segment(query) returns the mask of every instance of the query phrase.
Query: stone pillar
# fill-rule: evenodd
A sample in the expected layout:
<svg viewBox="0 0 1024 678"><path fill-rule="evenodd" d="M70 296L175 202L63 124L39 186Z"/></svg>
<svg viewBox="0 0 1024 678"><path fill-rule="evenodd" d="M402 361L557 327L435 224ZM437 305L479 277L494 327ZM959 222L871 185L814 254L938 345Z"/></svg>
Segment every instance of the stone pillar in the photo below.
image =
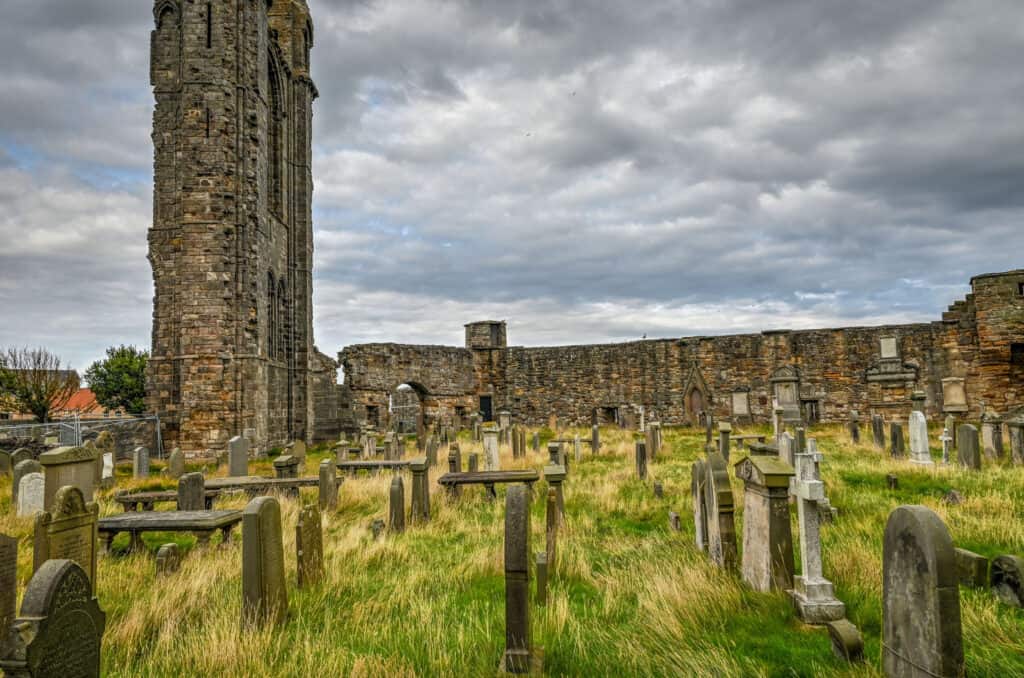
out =
<svg viewBox="0 0 1024 678"><path fill-rule="evenodd" d="M918 412L922 414L925 414L926 395L924 391L916 390L911 394L911 408L912 412Z"/></svg>
<svg viewBox="0 0 1024 678"><path fill-rule="evenodd" d="M697 549L703 552L707 550L708 519L706 506L705 489L707 472L705 462L699 459L693 463L691 470L691 492L694 512L695 532L695 540Z"/></svg>
<svg viewBox="0 0 1024 678"><path fill-rule="evenodd" d="M905 450L902 425L895 421L890 423L890 450L892 458L903 458Z"/></svg>
<svg viewBox="0 0 1024 678"><path fill-rule="evenodd" d="M1008 422L1012 464L1017 466L1024 465L1024 420Z"/></svg>
<svg viewBox="0 0 1024 678"><path fill-rule="evenodd" d="M330 459L325 459L320 462L319 471L319 507L321 511L335 511L337 507L338 494L336 466Z"/></svg>
<svg viewBox="0 0 1024 678"><path fill-rule="evenodd" d="M726 463L721 454L717 452L710 452L706 460L705 507L707 512L708 538L708 558L715 564L725 569L732 570L736 568L738 555L735 531L734 512L734 501Z"/></svg>
<svg viewBox="0 0 1024 678"><path fill-rule="evenodd" d="M976 470L981 470L981 459L979 447L978 431L975 426L968 424L961 424L958 430L958 456L959 466Z"/></svg>
<svg viewBox="0 0 1024 678"><path fill-rule="evenodd" d="M206 509L205 498L205 479L202 473L198 472L185 474L178 480L178 488L177 507L179 511L201 511Z"/></svg>
<svg viewBox="0 0 1024 678"><path fill-rule="evenodd" d="M599 426L595 424L591 428L591 445L592 453L596 455L600 449L600 431Z"/></svg>
<svg viewBox="0 0 1024 678"><path fill-rule="evenodd" d="M921 465L934 465L930 455L927 422L924 414L918 410L911 411L909 422L910 436L911 462Z"/></svg>
<svg viewBox="0 0 1024 678"><path fill-rule="evenodd" d="M899 506L891 513L885 529L883 551L883 671L888 678L916 678L922 676L956 677L964 675L964 662L958 581L954 548L947 528L933 511L923 506Z"/></svg>
<svg viewBox="0 0 1024 678"><path fill-rule="evenodd" d="M875 413L872 417L872 427L873 443L876 448L884 451L885 445L884 421L881 415Z"/></svg>
<svg viewBox="0 0 1024 678"><path fill-rule="evenodd" d="M647 448L646 441L642 440L637 440L635 443L635 464L637 476L642 482L647 479Z"/></svg>
<svg viewBox="0 0 1024 678"><path fill-rule="evenodd" d="M288 616L288 596L285 582L284 559L280 507L276 498L264 496L253 499L243 511L242 528L243 537L242 578L243 602L242 607L243 626L248 628L283 623Z"/></svg>
<svg viewBox="0 0 1024 678"><path fill-rule="evenodd" d="M719 422L719 451L726 463L728 463L730 454L730 437L732 428L730 422Z"/></svg>
<svg viewBox="0 0 1024 678"><path fill-rule="evenodd" d="M530 626L529 596L530 576L530 516L528 491L524 485L519 484L508 487L506 499L505 538L506 639L506 647L503 659L503 667L506 672L519 674L531 672L532 665L532 642Z"/></svg>
<svg viewBox="0 0 1024 678"><path fill-rule="evenodd" d="M500 470L500 464L498 438L498 430L493 427L486 427L483 432L484 464L484 470L489 471L495 471Z"/></svg>
<svg viewBox="0 0 1024 678"><path fill-rule="evenodd" d="M797 456L796 479L795 486L797 499L802 568L801 575L794 577L794 587L789 593L801 620L809 624L820 624L841 619L845 616L845 605L834 596L832 583L823 577L822 568L819 516L819 503L824 500L824 487L822 482L816 479L813 455L801 454Z"/></svg>
<svg viewBox="0 0 1024 678"><path fill-rule="evenodd" d="M229 466L229 476L234 477L242 477L248 475L248 465L249 447L248 440L240 436L235 436L229 440L228 444Z"/></svg>
<svg viewBox="0 0 1024 678"><path fill-rule="evenodd" d="M553 489L556 493L559 513L563 521L565 516L564 498L562 485L565 479L566 475L564 467L556 465L549 465L544 468L544 477L549 486L549 489Z"/></svg>
<svg viewBox="0 0 1024 678"><path fill-rule="evenodd" d="M398 533L404 531L405 527L404 496L404 484L400 475L396 474L393 478L390 488L389 499L389 529L393 532Z"/></svg>
<svg viewBox="0 0 1024 678"><path fill-rule="evenodd" d="M776 456L750 456L735 464L735 475L745 482L744 503L742 577L755 591L767 592L774 589L789 590L792 585L794 570L793 544L790 526L789 497L790 480L795 474L794 469Z"/></svg>
<svg viewBox="0 0 1024 678"><path fill-rule="evenodd" d="M410 520L412 524L429 522L430 518L429 483L429 464L424 456L410 461L410 469L412 473L412 497L410 513Z"/></svg>

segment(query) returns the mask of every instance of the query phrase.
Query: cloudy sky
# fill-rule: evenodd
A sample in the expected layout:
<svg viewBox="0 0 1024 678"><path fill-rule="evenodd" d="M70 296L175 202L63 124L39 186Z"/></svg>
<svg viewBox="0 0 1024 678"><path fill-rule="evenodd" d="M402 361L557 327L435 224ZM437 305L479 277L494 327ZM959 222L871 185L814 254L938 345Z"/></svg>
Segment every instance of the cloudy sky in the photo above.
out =
<svg viewBox="0 0 1024 678"><path fill-rule="evenodd" d="M345 344L374 341L461 344L462 323L483 318L508 319L511 343L535 345L791 328L931 320L966 291L970 275L1024 266L1024 13L1018 0L945 2L938 0L647 0L643 2L550 0L309 0L317 29L312 71L322 96L315 106L315 329L318 347L332 355ZM81 370L113 343L149 344L152 282L145 254L151 215L151 163L148 49L152 2L142 0L3 0L0 24L0 344L46 344Z"/></svg>

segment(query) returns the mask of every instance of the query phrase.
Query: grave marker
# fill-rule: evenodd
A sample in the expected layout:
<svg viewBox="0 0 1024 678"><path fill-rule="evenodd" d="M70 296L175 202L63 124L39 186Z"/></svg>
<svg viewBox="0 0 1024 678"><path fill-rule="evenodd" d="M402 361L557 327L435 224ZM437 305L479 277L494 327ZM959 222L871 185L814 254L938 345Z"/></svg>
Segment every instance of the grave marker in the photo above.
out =
<svg viewBox="0 0 1024 678"><path fill-rule="evenodd" d="M560 520L560 512L558 502L558 491L553 487L549 487L546 500L546 563L553 569L555 568L557 556L557 548L558 528Z"/></svg>
<svg viewBox="0 0 1024 678"><path fill-rule="evenodd" d="M798 454L795 481L800 537L801 575L794 577L793 589L788 591L799 617L807 624L820 624L841 619L845 616L845 605L834 596L832 583L823 577L820 535L820 521L819 504L824 498L824 485L817 479L813 454Z"/></svg>
<svg viewBox="0 0 1024 678"><path fill-rule="evenodd" d="M161 546L158 551L156 557L156 571L157 575L166 575L174 573L180 569L181 559L181 554L180 547L175 543L169 543Z"/></svg>
<svg viewBox="0 0 1024 678"><path fill-rule="evenodd" d="M486 427L483 432L484 468L487 471L495 471L500 469L499 447L498 440L498 430L493 427Z"/></svg>
<svg viewBox="0 0 1024 678"><path fill-rule="evenodd" d="M429 471L429 465L425 456L410 461L410 469L412 473L412 495L410 511L410 523L414 524L430 522Z"/></svg>
<svg viewBox="0 0 1024 678"><path fill-rule="evenodd" d="M135 479L148 477L150 468L149 452L147 448L140 446L133 449L133 476Z"/></svg>
<svg viewBox="0 0 1024 678"><path fill-rule="evenodd" d="M39 455L39 462L42 466L45 478L45 488L44 505L47 511L52 509L58 490L65 486L75 486L80 490L86 502L92 501L94 493L96 450L84 447L60 447Z"/></svg>
<svg viewBox="0 0 1024 678"><path fill-rule="evenodd" d="M95 584L98 530L97 524L99 508L96 502L86 502L81 490L73 486L66 486L57 491L52 507L37 514L34 527L33 571L37 573L47 560L68 559L79 564L88 577L94 592Z"/></svg>
<svg viewBox="0 0 1024 678"><path fill-rule="evenodd" d="M10 651L9 636L9 631L16 615L17 590L17 559L18 539L0 533L0 660L6 657Z"/></svg>
<svg viewBox="0 0 1024 678"><path fill-rule="evenodd" d="M321 514L315 506L307 505L300 510L297 521L296 530L297 585L300 589L307 585L316 584L322 580L324 571L323 562L323 544Z"/></svg>
<svg viewBox="0 0 1024 678"><path fill-rule="evenodd" d="M881 415L875 413L872 417L872 426L873 444L877 449L882 450L885 448L885 444L884 421Z"/></svg>
<svg viewBox="0 0 1024 678"><path fill-rule="evenodd" d="M1011 451L1011 458L1012 464L1017 466L1024 465L1024 414L1022 417L1007 422Z"/></svg>
<svg viewBox="0 0 1024 678"><path fill-rule="evenodd" d="M934 463L930 455L927 422L925 416L921 411L916 410L911 412L909 422L910 436L911 462L921 465L933 465Z"/></svg>
<svg viewBox="0 0 1024 678"><path fill-rule="evenodd" d="M646 441L642 440L637 440L635 443L635 464L637 476L642 482L647 479L647 448Z"/></svg>
<svg viewBox="0 0 1024 678"><path fill-rule="evenodd" d="M17 516L22 517L30 517L44 510L45 479L42 473L29 473L22 476L19 482L17 502Z"/></svg>
<svg viewBox="0 0 1024 678"><path fill-rule="evenodd" d="M1003 555L994 559L991 566L990 585L994 595L1005 604L1019 608L1024 606L1024 559L1011 555Z"/></svg>
<svg viewBox="0 0 1024 678"><path fill-rule="evenodd" d="M530 580L530 517L528 489L523 485L513 485L508 488L506 499L505 534L506 646L502 664L507 673L527 673L535 669L530 626L529 594Z"/></svg>
<svg viewBox="0 0 1024 678"><path fill-rule="evenodd" d="M235 436L229 440L228 445L229 467L229 477L243 477L248 475L248 467L249 447L248 440L240 436Z"/></svg>
<svg viewBox="0 0 1024 678"><path fill-rule="evenodd" d="M184 474L184 457L180 449L176 447L171 453L168 459L167 470L169 478L177 480Z"/></svg>
<svg viewBox="0 0 1024 678"><path fill-rule="evenodd" d="M691 470L691 492L694 511L695 533L696 547L702 552L707 550L708 517L706 506L706 492L705 487L707 479L707 472L705 462L699 459L693 463Z"/></svg>
<svg viewBox="0 0 1024 678"><path fill-rule="evenodd" d="M707 511L708 539L708 554L711 561L720 567L730 570L737 568L738 551L735 532L734 513L734 501L725 458L719 452L710 452L706 460L705 505Z"/></svg>
<svg viewBox="0 0 1024 678"><path fill-rule="evenodd" d="M33 459L27 459L17 463L13 468L12 481L12 506L17 508L20 488L20 480L26 475L33 473L42 473L43 468L39 462Z"/></svg>
<svg viewBox="0 0 1024 678"><path fill-rule="evenodd" d="M903 436L903 429L900 423L895 421L890 423L890 450L892 458L904 458L905 448Z"/></svg>
<svg viewBox="0 0 1024 678"><path fill-rule="evenodd" d="M321 461L319 468L319 494L318 498L319 504L320 511L333 511L337 510L338 494L336 467L328 458Z"/></svg>
<svg viewBox="0 0 1024 678"><path fill-rule="evenodd" d="M266 496L252 499L243 511L242 606L243 627L250 628L271 624L276 625L284 622L288 614L288 597L285 581L284 558L280 506L276 498Z"/></svg>
<svg viewBox="0 0 1024 678"><path fill-rule="evenodd" d="M977 470L981 470L981 458L979 448L978 431L975 426L968 424L963 424L959 426L958 436L958 460L961 467Z"/></svg>
<svg viewBox="0 0 1024 678"><path fill-rule="evenodd" d="M400 475L395 475L392 480L390 487L389 498L389 529L393 532L399 533L405 530L404 488L404 484Z"/></svg>
<svg viewBox="0 0 1024 678"><path fill-rule="evenodd" d="M790 480L795 474L794 469L779 458L768 456L750 456L735 464L736 476L745 482L744 503L742 577L755 591L766 592L775 589L788 590L792 585L794 570L793 544L790 526L789 497Z"/></svg>
<svg viewBox="0 0 1024 678"><path fill-rule="evenodd" d="M201 472L186 473L178 480L177 507L179 511L198 511L205 510L205 477Z"/></svg>

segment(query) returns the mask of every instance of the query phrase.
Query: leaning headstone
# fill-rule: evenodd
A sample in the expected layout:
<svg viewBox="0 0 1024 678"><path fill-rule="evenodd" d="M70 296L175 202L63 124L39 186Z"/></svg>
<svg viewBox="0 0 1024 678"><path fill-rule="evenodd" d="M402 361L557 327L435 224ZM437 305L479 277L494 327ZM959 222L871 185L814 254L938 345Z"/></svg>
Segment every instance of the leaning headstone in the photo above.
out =
<svg viewBox="0 0 1024 678"><path fill-rule="evenodd" d="M710 452L706 460L705 505L707 512L708 538L708 554L711 561L720 567L730 570L737 568L738 554L734 517L734 501L727 466L724 458L719 452Z"/></svg>
<svg viewBox="0 0 1024 678"><path fill-rule="evenodd" d="M169 478L177 480L184 474L184 457L180 449L176 447L169 456L167 466L167 471Z"/></svg>
<svg viewBox="0 0 1024 678"><path fill-rule="evenodd" d="M893 458L904 458L905 447L903 435L903 426L898 422L890 422L890 453Z"/></svg>
<svg viewBox="0 0 1024 678"><path fill-rule="evenodd" d="M410 515L410 524L427 523L430 519L429 465L425 457L420 457L410 461L410 468L412 475L412 483Z"/></svg>
<svg viewBox="0 0 1024 678"><path fill-rule="evenodd" d="M809 624L821 624L843 618L845 614L845 605L834 596L832 583L823 577L820 535L820 516L818 505L824 498L824 487L822 482L816 478L813 454L797 455L796 481L795 485L800 535L801 575L794 577L793 589L789 593L800 619Z"/></svg>
<svg viewBox="0 0 1024 678"><path fill-rule="evenodd" d="M646 480L647 476L647 445L645 440L637 440L635 443L635 464L637 476L641 481Z"/></svg>
<svg viewBox="0 0 1024 678"><path fill-rule="evenodd" d="M318 500L318 504L321 511L333 511L337 509L338 492L336 466L330 459L325 459L321 461L319 468L318 488L319 492Z"/></svg>
<svg viewBox="0 0 1024 678"><path fill-rule="evenodd" d="M872 417L872 429L873 443L876 448L882 450L885 448L885 444L884 421L881 415L875 413Z"/></svg>
<svg viewBox="0 0 1024 678"><path fill-rule="evenodd" d="M301 588L318 583L322 580L324 571L323 562L323 549L322 526L320 511L315 506L305 505L299 512L296 527L297 586Z"/></svg>
<svg viewBox="0 0 1024 678"><path fill-rule="evenodd" d="M133 477L137 479L140 478L145 478L149 476L150 462L148 448L140 446L133 449Z"/></svg>
<svg viewBox="0 0 1024 678"><path fill-rule="evenodd" d="M529 600L530 578L530 516L528 491L524 484L509 486L506 497L505 536L505 584L506 646L502 662L504 672L520 674L538 670L533 652L530 625L530 604Z"/></svg>
<svg viewBox="0 0 1024 678"><path fill-rule="evenodd" d="M191 472L183 475L178 482L178 486L177 507L179 511L200 511L206 509L205 500L205 480L204 475L200 472Z"/></svg>
<svg viewBox="0 0 1024 678"><path fill-rule="evenodd" d="M790 526L789 495L790 480L795 474L794 469L776 456L750 456L735 464L736 477L745 481L743 527L742 578L756 591L766 592L774 589L787 590L792 586L794 571L793 540Z"/></svg>
<svg viewBox="0 0 1024 678"><path fill-rule="evenodd" d="M20 615L7 629L18 629L9 638L12 646L0 660L0 667L9 677L53 677L98 678L101 674L101 644L106 619L95 598L91 579L78 563L68 559L53 559L45 562L37 569L24 593Z"/></svg>
<svg viewBox="0 0 1024 678"><path fill-rule="evenodd" d="M979 448L978 431L975 426L968 424L962 424L959 428L957 437L958 439L958 456L959 466L976 470L981 470L981 458Z"/></svg>
<svg viewBox="0 0 1024 678"><path fill-rule="evenodd" d="M229 467L229 477L242 477L248 475L249 445L247 439L240 436L235 436L229 440L228 445Z"/></svg>
<svg viewBox="0 0 1024 678"><path fill-rule="evenodd" d="M405 528L405 513L404 490L404 484L401 476L395 475L390 486L389 499L389 529L393 532L402 532Z"/></svg>
<svg viewBox="0 0 1024 678"><path fill-rule="evenodd" d="M958 580L962 586L976 587L980 588L989 584L989 559L981 555L961 548L955 548L955 555Z"/></svg>
<svg viewBox="0 0 1024 678"><path fill-rule="evenodd" d="M80 490L86 502L92 501L94 495L95 475L95 458L98 453L94 448L78 447L61 447L45 452L39 456L39 462L42 466L45 478L45 493L44 504L47 511L52 509L58 491L65 486L74 486Z"/></svg>
<svg viewBox="0 0 1024 678"><path fill-rule="evenodd" d="M920 411L915 410L911 412L909 421L910 437L910 448L911 452L910 461L920 465L933 465L934 463L930 455L927 422L924 414Z"/></svg>
<svg viewBox="0 0 1024 678"><path fill-rule="evenodd" d="M45 479L42 473L29 473L22 476L19 482L17 502L17 516L22 517L30 517L44 510Z"/></svg>
<svg viewBox="0 0 1024 678"><path fill-rule="evenodd" d="M10 639L7 632L11 627L16 614L17 590L17 557L18 539L0 533L0 632L0 661L8 656L10 649L8 644Z"/></svg>
<svg viewBox="0 0 1024 678"><path fill-rule="evenodd" d="M483 432L484 466L484 470L489 471L495 471L500 470L499 445L498 442L498 430L493 427L486 427Z"/></svg>
<svg viewBox="0 0 1024 678"><path fill-rule="evenodd" d="M1003 555L994 559L991 566L990 585L993 592L997 598L1005 604L1015 607L1024 607L1024 559L1011 555Z"/></svg>
<svg viewBox="0 0 1024 678"><path fill-rule="evenodd" d="M17 507L20 487L20 480L25 476L31 473L42 473L43 468L39 462L33 459L27 459L19 462L13 469L12 482L12 506Z"/></svg>
<svg viewBox="0 0 1024 678"><path fill-rule="evenodd" d="M280 505L276 498L265 496L252 499L243 511L242 529L243 537L242 570L242 623L245 628L259 627L267 624L276 625L284 622L288 614L288 599L285 574Z"/></svg>
<svg viewBox="0 0 1024 678"><path fill-rule="evenodd" d="M98 503L85 501L83 494L76 486L66 486L57 491L52 508L36 514L34 530L33 570L38 571L47 560L60 559L72 560L79 564L87 575L95 590L98 530L97 524L99 510Z"/></svg>
<svg viewBox="0 0 1024 678"><path fill-rule="evenodd" d="M180 547L175 543L169 543L161 546L158 551L156 557L156 571L157 575L165 575L174 573L180 569L181 559L181 554Z"/></svg>
<svg viewBox="0 0 1024 678"><path fill-rule="evenodd" d="M706 507L706 494L705 487L707 479L707 472L705 462L699 459L693 463L691 470L691 491L694 513L696 547L701 551L705 551L707 547L708 517Z"/></svg>
<svg viewBox="0 0 1024 678"><path fill-rule="evenodd" d="M954 548L947 528L933 511L923 506L904 505L896 508L889 516L884 535L883 558L883 670L886 676L897 678L916 678L924 676L956 677L964 675L964 662L959 595Z"/></svg>

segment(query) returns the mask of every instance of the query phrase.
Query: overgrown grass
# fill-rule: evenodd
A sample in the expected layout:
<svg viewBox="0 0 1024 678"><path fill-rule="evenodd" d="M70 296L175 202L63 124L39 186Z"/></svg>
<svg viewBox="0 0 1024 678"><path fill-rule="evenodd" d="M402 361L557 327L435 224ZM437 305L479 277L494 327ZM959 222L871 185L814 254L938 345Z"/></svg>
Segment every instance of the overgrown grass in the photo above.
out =
<svg viewBox="0 0 1024 678"><path fill-rule="evenodd" d="M544 647L547 675L622 676L878 676L880 667L882 533L889 511L903 502L931 506L946 522L957 544L985 554L1024 553L1024 470L990 466L978 474L940 466L930 471L892 460L869 446L851 446L839 427L814 430L826 459L821 470L839 520L823 529L825 571L866 639L867 662L851 667L832 657L826 631L798 623L784 593L753 593L735 576L717 570L694 548L689 468L704 443L702 433L669 429L664 432L666 447L643 484L633 472L631 435L602 429L603 454L573 464L565 486L567 515L546 608L532 608L535 644ZM180 573L157 578L151 553L101 557L97 593L108 620L103 650L104 674L111 676L245 675L482 676L495 674L504 645L503 490L497 502L487 502L482 488L467 488L454 503L432 486L432 522L374 542L369 529L374 518L386 518L389 476L348 478L341 488L338 511L324 516L326 580L314 590L290 590L290 619L284 627L241 633L240 542L194 550L192 537L172 538L189 550ZM961 601L968 674L976 676L1020 675L1024 670L1024 613L999 604L988 591L962 590ZM19 588L26 586L31 567L31 520L11 517L9 485L0 492L0 531L20 537ZM287 578L295 582L294 529L299 503L282 498ZM544 483L533 496L532 551L543 550ZM505 468L543 467L544 448L526 461L512 461L509 449L502 450ZM139 483L119 477L119 487L173 487L158 478ZM962 505L946 506L940 498L954 487L965 497ZM683 515L682 533L668 530L667 511ZM145 542L152 553L172 535L148 535ZM313 450L304 473L313 475L324 452ZM742 485L734 480L740 532L742 527ZM121 510L104 494L100 502L104 515ZM251 472L271 474L270 460L258 460ZM655 479L663 483L665 498L656 499L650 486ZM900 476L899 490L886 489L888 472ZM244 507L244 496L219 502L222 507ZM315 501L315 491L306 490L302 500ZM463 453L480 450L463 441Z"/></svg>

